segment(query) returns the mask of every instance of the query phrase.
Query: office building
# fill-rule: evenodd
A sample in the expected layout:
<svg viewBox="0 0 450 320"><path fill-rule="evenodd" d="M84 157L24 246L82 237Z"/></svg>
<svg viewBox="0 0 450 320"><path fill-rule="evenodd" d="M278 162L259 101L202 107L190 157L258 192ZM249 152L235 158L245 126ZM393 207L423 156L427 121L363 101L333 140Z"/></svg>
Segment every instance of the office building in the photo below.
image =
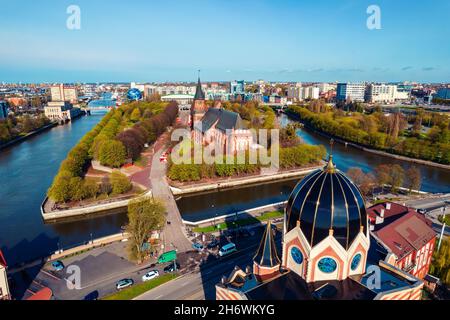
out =
<svg viewBox="0 0 450 320"><path fill-rule="evenodd" d="M69 121L81 115L82 111L78 108L74 107L70 102L64 101L52 101L47 103L49 104L44 107L44 112L46 117L53 121Z"/></svg>
<svg viewBox="0 0 450 320"><path fill-rule="evenodd" d="M363 83L338 83L337 86L336 100L339 101L351 101L364 102L365 98L365 93L366 85Z"/></svg>
<svg viewBox="0 0 450 320"><path fill-rule="evenodd" d="M234 81L230 83L230 93L233 94L241 94L245 93L245 83L242 79L241 81Z"/></svg>
<svg viewBox="0 0 450 320"><path fill-rule="evenodd" d="M78 95L77 90L75 87L71 86L66 86L63 84L58 84L60 85L51 86L50 89L51 101L67 101L73 103L77 103L78 101Z"/></svg>

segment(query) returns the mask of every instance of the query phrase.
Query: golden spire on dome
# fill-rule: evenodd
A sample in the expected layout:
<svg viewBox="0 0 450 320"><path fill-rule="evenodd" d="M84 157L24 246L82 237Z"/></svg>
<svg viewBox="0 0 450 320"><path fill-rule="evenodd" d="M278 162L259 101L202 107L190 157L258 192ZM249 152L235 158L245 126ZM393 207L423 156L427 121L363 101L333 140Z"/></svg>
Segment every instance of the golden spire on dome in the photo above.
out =
<svg viewBox="0 0 450 320"><path fill-rule="evenodd" d="M330 152L328 162L325 167L324 170L328 172L329 173L334 173L336 169L336 168L333 162L333 151L334 139L331 139L330 142Z"/></svg>

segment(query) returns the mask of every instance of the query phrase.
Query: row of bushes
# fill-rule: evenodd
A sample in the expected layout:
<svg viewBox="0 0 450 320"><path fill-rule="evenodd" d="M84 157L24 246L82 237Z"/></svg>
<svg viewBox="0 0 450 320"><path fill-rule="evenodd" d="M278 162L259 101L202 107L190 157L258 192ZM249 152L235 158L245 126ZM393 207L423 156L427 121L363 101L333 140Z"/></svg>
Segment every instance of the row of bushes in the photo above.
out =
<svg viewBox="0 0 450 320"><path fill-rule="evenodd" d="M237 164L235 160L233 164L222 163L224 164L175 164L169 161L168 177L173 180L182 182L195 181L203 179L222 177L229 177L241 175L254 174L259 173L262 166L259 162L256 164L250 164L247 156L244 164ZM280 154L279 159L280 163L280 167L284 169L304 166L317 163L326 156L326 150L324 146L315 146L303 144L297 146L288 148L280 148Z"/></svg>

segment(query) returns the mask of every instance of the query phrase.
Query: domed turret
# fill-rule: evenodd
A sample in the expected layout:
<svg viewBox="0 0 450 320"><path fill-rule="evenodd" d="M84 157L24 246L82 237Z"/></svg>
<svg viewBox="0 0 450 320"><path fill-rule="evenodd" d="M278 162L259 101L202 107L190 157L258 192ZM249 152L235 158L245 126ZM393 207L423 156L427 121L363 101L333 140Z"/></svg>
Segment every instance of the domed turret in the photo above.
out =
<svg viewBox="0 0 450 320"><path fill-rule="evenodd" d="M336 169L331 156L328 162L323 169L314 171L299 182L295 187L289 198L285 214L285 232L287 233L299 224L300 228L304 235L310 246L314 246L331 234L341 244L343 248L348 249L352 242L356 237L360 231L366 232L367 224L367 217L363 198L358 188L343 173Z"/></svg>

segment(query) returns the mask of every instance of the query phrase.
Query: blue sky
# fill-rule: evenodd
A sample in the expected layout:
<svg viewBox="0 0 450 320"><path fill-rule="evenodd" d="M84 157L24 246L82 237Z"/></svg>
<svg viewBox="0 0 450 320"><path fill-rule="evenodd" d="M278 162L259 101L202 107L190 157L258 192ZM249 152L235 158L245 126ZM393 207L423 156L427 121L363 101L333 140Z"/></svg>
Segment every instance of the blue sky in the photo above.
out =
<svg viewBox="0 0 450 320"><path fill-rule="evenodd" d="M197 69L202 69L202 79L207 81L240 79L249 80L263 79L277 81L395 81L450 82L450 0L419 1L397 0L314 0L309 1L231 0L161 0L157 1L55 0L0 0L2 15L0 22L0 82L153 81L187 81L195 79ZM366 28L367 6L377 4L381 10L381 30L370 30ZM72 4L78 5L81 10L81 30L66 29L67 7Z"/></svg>

